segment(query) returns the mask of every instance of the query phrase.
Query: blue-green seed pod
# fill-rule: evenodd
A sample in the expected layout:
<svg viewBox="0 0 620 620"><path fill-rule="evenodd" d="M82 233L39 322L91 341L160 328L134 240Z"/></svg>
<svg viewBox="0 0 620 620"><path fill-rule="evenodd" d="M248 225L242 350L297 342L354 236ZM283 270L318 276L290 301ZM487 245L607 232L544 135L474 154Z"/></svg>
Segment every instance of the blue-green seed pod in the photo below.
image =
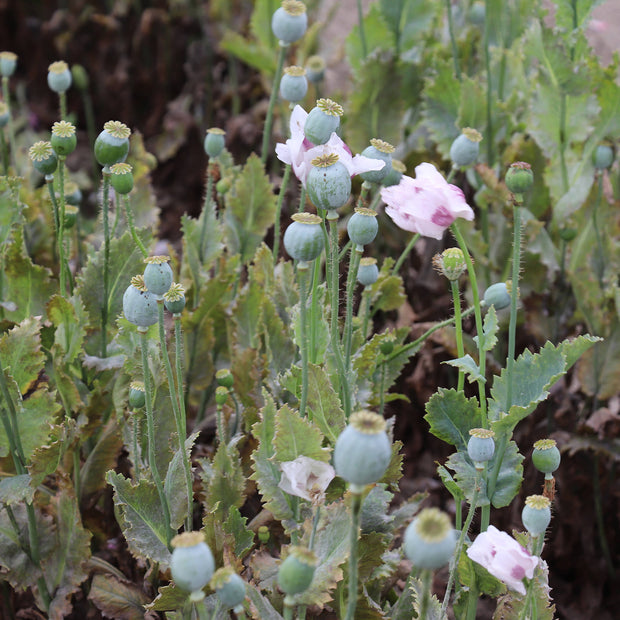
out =
<svg viewBox="0 0 620 620"><path fill-rule="evenodd" d="M337 154L332 153L328 155L318 157L312 160L312 167L309 172L306 181L306 189L311 202L318 208L329 210L335 210L345 205L350 198L351 188L351 179L349 171L343 163L339 161Z"/></svg>
<svg viewBox="0 0 620 620"><path fill-rule="evenodd" d="M339 436L335 445L333 458L335 470L338 476L350 483L357 486L363 486L379 481L386 471L390 463L392 451L390 440L385 430L385 421L382 416L366 410L362 410L352 414L348 425Z"/></svg>
<svg viewBox="0 0 620 620"><path fill-rule="evenodd" d="M454 552L456 545L456 538L448 515L436 508L428 508L421 511L406 529L404 537L404 549L406 557L418 568L432 570L438 569L448 564Z"/></svg>
<svg viewBox="0 0 620 620"><path fill-rule="evenodd" d="M321 82L324 78L326 65L324 59L318 55L313 55L308 58L305 66L307 79L314 84Z"/></svg>
<svg viewBox="0 0 620 620"><path fill-rule="evenodd" d="M364 286L369 286L373 284L378 280L379 272L376 259L371 257L365 257L360 260L357 277L358 282Z"/></svg>
<svg viewBox="0 0 620 620"><path fill-rule="evenodd" d="M204 142L204 149L206 154L211 158L215 158L219 156L224 148L225 144L225 131L216 127L214 127L207 130Z"/></svg>
<svg viewBox="0 0 620 620"><path fill-rule="evenodd" d="M403 176L406 171L406 167L400 160L392 159L391 165L390 169L384 178L382 182L383 187L388 187L393 186L399 184Z"/></svg>
<svg viewBox="0 0 620 620"><path fill-rule="evenodd" d="M110 182L115 191L119 194L124 195L128 194L132 191L134 184L133 174L131 165L123 162L117 163L110 166Z"/></svg>
<svg viewBox="0 0 620 620"><path fill-rule="evenodd" d="M94 149L95 156L100 165L105 166L111 166L117 163L124 162L129 152L129 137L131 132L127 126L119 121L109 121L104 124L104 130L100 133L95 142Z"/></svg>
<svg viewBox="0 0 620 620"><path fill-rule="evenodd" d="M72 77L71 72L66 62L62 61L57 61L49 65L47 79L48 85L52 91L59 93L65 92L70 88L72 81Z"/></svg>
<svg viewBox="0 0 620 620"><path fill-rule="evenodd" d="M133 381L130 384L129 395L128 399L130 407L133 409L140 409L145 406L145 387L143 382Z"/></svg>
<svg viewBox="0 0 620 620"><path fill-rule="evenodd" d="M323 144L328 141L332 133L338 129L343 111L343 107L330 99L323 98L318 100L315 107L311 110L306 119L304 126L304 134L309 141L316 145Z"/></svg>
<svg viewBox="0 0 620 620"><path fill-rule="evenodd" d="M613 148L609 145L605 144L600 144L595 150L593 154L593 164L596 169L601 170L610 168L613 163L615 157Z"/></svg>
<svg viewBox="0 0 620 620"><path fill-rule="evenodd" d="M550 499L542 495L533 495L527 497L522 512L522 520L523 524L527 530L532 536L537 537L545 532L550 522L551 518Z"/></svg>
<svg viewBox="0 0 620 620"><path fill-rule="evenodd" d="M9 109L5 102L0 101L0 128L4 127L9 123L10 117Z"/></svg>
<svg viewBox="0 0 620 620"><path fill-rule="evenodd" d="M55 122L52 128L50 141L53 148L57 155L65 157L74 151L76 147L77 141L75 126L67 121L62 121L58 122Z"/></svg>
<svg viewBox="0 0 620 620"><path fill-rule="evenodd" d="M317 559L315 554L311 550L301 547L291 547L289 554L279 567L278 576L278 586L286 595L293 596L305 592L311 584L317 564Z"/></svg>
<svg viewBox="0 0 620 620"><path fill-rule="evenodd" d="M543 439L535 442L532 457L533 463L537 470L546 474L552 474L559 467L561 460L561 455L554 439Z"/></svg>
<svg viewBox="0 0 620 620"><path fill-rule="evenodd" d="M307 262L313 260L318 257L324 248L324 234L321 225L322 220L319 216L308 213L297 213L292 216L293 221L287 228L284 234L283 241L284 246L288 254L295 260Z"/></svg>
<svg viewBox="0 0 620 620"><path fill-rule="evenodd" d="M481 1L476 1L471 5L467 14L468 21L472 24L479 27L484 25L486 17L486 12L485 3Z"/></svg>
<svg viewBox="0 0 620 620"><path fill-rule="evenodd" d="M392 155L394 148L391 144L379 139L370 139L370 146L363 150L361 154L366 157L379 160L385 163L384 167L379 170L374 170L363 172L359 176L365 181L375 183L381 183L387 175L391 169Z"/></svg>
<svg viewBox="0 0 620 620"><path fill-rule="evenodd" d="M49 141L39 141L30 147L29 152L30 157L36 170L44 176L53 175L57 168L58 162L58 158Z"/></svg>
<svg viewBox="0 0 620 620"><path fill-rule="evenodd" d="M128 321L140 328L145 328L158 322L158 313L156 297L145 289L142 276L137 276L132 279L132 283L126 290L123 297L123 311L125 316Z"/></svg>
<svg viewBox="0 0 620 620"><path fill-rule="evenodd" d="M17 56L15 53L8 51L2 51L0 54L0 74L4 77L11 77L15 71L17 62Z"/></svg>
<svg viewBox="0 0 620 620"><path fill-rule="evenodd" d="M480 428L476 428L469 431L470 437L467 447L468 455L477 467L490 460L493 456L495 448L495 443L494 438L495 434L492 430Z"/></svg>
<svg viewBox="0 0 620 620"><path fill-rule="evenodd" d="M143 260L147 264L144 273L144 282L149 292L157 296L163 296L171 287L173 280L173 273L169 263L169 256L152 256Z"/></svg>
<svg viewBox="0 0 620 620"><path fill-rule="evenodd" d="M305 3L295 0L284 0L281 7L276 10L273 15L271 25L273 33L277 39L285 44L290 44L300 39L306 33L308 21Z"/></svg>
<svg viewBox="0 0 620 620"><path fill-rule="evenodd" d="M486 289L483 298L486 306L494 306L496 310L500 310L510 306L511 300L511 295L507 283L500 282L492 285Z"/></svg>
<svg viewBox="0 0 620 620"><path fill-rule="evenodd" d="M217 597L223 606L228 609L232 609L243 603L246 593L246 582L230 567L224 567L217 570L213 576L210 585L216 592Z"/></svg>
<svg viewBox="0 0 620 620"><path fill-rule="evenodd" d="M477 161L479 153L479 144L482 139L481 135L477 130L469 128L464 128L462 132L453 142L450 149L450 157L454 166L461 168L469 167Z"/></svg>
<svg viewBox="0 0 620 620"><path fill-rule="evenodd" d="M215 568L214 557L201 532L187 532L176 536L172 539L171 543L174 548L172 554L170 567L173 580L178 587L190 593L201 591L212 578Z"/></svg>
<svg viewBox="0 0 620 620"><path fill-rule="evenodd" d="M520 195L526 192L532 187L534 179L530 164L523 162L514 162L509 168L505 177L505 182L508 189L511 193Z"/></svg>
<svg viewBox="0 0 620 620"><path fill-rule="evenodd" d="M347 226L347 230L349 237L353 243L363 246L372 242L376 237L378 230L377 213L371 209L363 208L356 208L354 213L348 221Z"/></svg>
<svg viewBox="0 0 620 620"><path fill-rule="evenodd" d="M303 67L295 66L291 66L284 69L280 84L280 96L284 99L292 103L296 103L304 99L308 90L308 81Z"/></svg>
<svg viewBox="0 0 620 620"><path fill-rule="evenodd" d="M172 283L168 290L164 295L164 305L167 310L174 315L178 315L184 310L186 303L186 299L184 294L185 290L181 284L172 282Z"/></svg>

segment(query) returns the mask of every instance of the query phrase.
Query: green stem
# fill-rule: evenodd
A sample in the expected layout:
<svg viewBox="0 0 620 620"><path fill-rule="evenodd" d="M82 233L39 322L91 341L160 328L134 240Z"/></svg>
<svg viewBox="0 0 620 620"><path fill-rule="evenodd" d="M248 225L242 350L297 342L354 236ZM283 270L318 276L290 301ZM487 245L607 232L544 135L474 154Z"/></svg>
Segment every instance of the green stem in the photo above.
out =
<svg viewBox="0 0 620 620"><path fill-rule="evenodd" d="M207 229L208 213L208 209L212 209L213 177L212 163L209 161L207 168L207 186L204 200L203 209L201 214L203 219L201 229L199 248L199 259L202 265L204 263L204 256L203 258ZM199 295L195 295L196 300Z"/></svg>
<svg viewBox="0 0 620 620"><path fill-rule="evenodd" d="M566 128L567 106L567 100L568 96L564 93L560 93L560 117L559 140L560 162L562 182L563 190L565 194L570 190L568 176L568 172L565 154L566 148Z"/></svg>
<svg viewBox="0 0 620 620"><path fill-rule="evenodd" d="M67 114L67 112L66 91L61 91L63 92L59 92L59 104L60 116L60 120L66 120Z"/></svg>
<svg viewBox="0 0 620 620"><path fill-rule="evenodd" d="M308 274L309 264L303 261L298 264L297 273L299 282L300 324L300 339L301 367L302 375L301 396L299 406L299 413L302 418L306 416L306 410L308 390L308 346L309 344L307 324L307 306L308 284Z"/></svg>
<svg viewBox="0 0 620 620"><path fill-rule="evenodd" d="M101 314L101 358L107 358L107 331L109 296L109 267L110 245L109 214L109 200L110 174L108 166L104 166L102 173L103 177L103 191L102 210L104 237L103 296Z"/></svg>
<svg viewBox="0 0 620 620"><path fill-rule="evenodd" d="M273 82L268 107L264 130L262 143L261 160L264 166L266 162L269 149L273 119L273 115L279 89L286 53L288 48L288 44L281 41L279 43L279 51L277 61L276 71Z"/></svg>
<svg viewBox="0 0 620 620"><path fill-rule="evenodd" d="M496 442L496 447L493 459L493 468L490 476L487 481L487 496L489 499L489 503L483 506L481 512L481 524L480 531L482 532L487 530L490 522L490 511L492 500L504 455L508 444L509 439L506 434L502 434Z"/></svg>
<svg viewBox="0 0 620 620"><path fill-rule="evenodd" d="M368 325L370 318L371 296L370 287L364 287L364 293L361 307L362 309L362 335L365 341L367 337L368 329Z"/></svg>
<svg viewBox="0 0 620 620"><path fill-rule="evenodd" d="M367 50L367 46L365 34L365 30L363 20L363 11L362 4L361 0L357 0L357 5L358 19L359 29L360 43L362 51L362 59L366 58L368 53Z"/></svg>
<svg viewBox="0 0 620 620"><path fill-rule="evenodd" d="M132 237L134 240L144 258L148 258L148 252L139 237L135 228L133 213L131 208L129 194L122 195L122 200L126 216L127 221Z"/></svg>
<svg viewBox="0 0 620 620"><path fill-rule="evenodd" d="M188 512L185 525L187 531L192 531L192 521L193 491L191 471L189 461L185 454L186 425L184 420L185 412L180 410L180 404L178 396L180 389L182 392L182 384L176 389L175 382L167 349L164 319L164 301L162 297L157 300L158 310L158 316L159 336L161 353L164 363L173 410L178 438L179 449L184 470L186 484ZM181 383L181 374L177 378L177 382Z"/></svg>
<svg viewBox="0 0 620 620"><path fill-rule="evenodd" d="M65 196L65 181L64 177L65 159L64 155L58 158L58 169L59 191L60 200L58 218L59 216L58 229L58 245L60 269L60 287L61 295L65 296L67 292L67 275L68 267L65 255L64 230L65 210L66 203ZM74 293L71 289L70 294Z"/></svg>
<svg viewBox="0 0 620 620"><path fill-rule="evenodd" d="M305 208L306 196L306 191L304 186L302 184L300 191L300 195L298 207L298 212L303 212Z"/></svg>
<svg viewBox="0 0 620 620"><path fill-rule="evenodd" d="M8 155L6 142L4 134L4 130L2 127L0 130L0 146L3 168L3 172L5 176L8 176L9 163L7 155Z"/></svg>
<svg viewBox="0 0 620 620"><path fill-rule="evenodd" d="M318 289L321 273L321 255L315 259L313 264L311 297L310 312L310 328L309 359L311 363L316 364L318 355L317 347L318 331Z"/></svg>
<svg viewBox="0 0 620 620"><path fill-rule="evenodd" d="M92 100L88 91L82 89L81 94L85 117L88 137L91 154L94 150L94 144L96 139L95 118ZM97 178L98 170L96 160L93 157L93 178Z"/></svg>
<svg viewBox="0 0 620 620"><path fill-rule="evenodd" d="M60 220L59 209L54 188L54 179L53 175L46 175L45 179L49 194L52 204L55 230L54 249L54 259L58 259L59 253L58 249L60 234Z"/></svg>
<svg viewBox="0 0 620 620"><path fill-rule="evenodd" d="M9 76L3 76L2 79L3 99L7 107L8 119L7 127L8 127L10 150L11 149L10 157L12 161L15 175L19 177L19 171L17 165L17 153L15 137L15 131L10 100L9 81Z"/></svg>
<svg viewBox="0 0 620 620"><path fill-rule="evenodd" d="M457 279L450 281L453 299L454 311L455 333L458 359L464 357L464 350L462 326L460 293ZM464 372L459 369L457 391L462 391L464 387Z"/></svg>
<svg viewBox="0 0 620 620"><path fill-rule="evenodd" d="M432 570L428 569L424 569L421 573L422 589L422 598L420 604L420 610L418 616L419 620L427 620L429 607L432 583Z"/></svg>
<svg viewBox="0 0 620 620"><path fill-rule="evenodd" d="M280 230L280 224L282 207L289 180L291 169L291 167L288 163L285 167L281 185L277 200L274 227L273 256L275 262L277 262L279 251L281 231Z"/></svg>
<svg viewBox="0 0 620 620"><path fill-rule="evenodd" d="M133 455L135 475L136 479L138 476L138 472L140 468L139 457L138 445L142 446L141 445L140 434L140 421L138 417L138 413L134 411L132 416L133 428Z"/></svg>
<svg viewBox="0 0 620 620"><path fill-rule="evenodd" d="M308 545L308 549L312 550L314 546L315 537L318 526L320 519L320 513L321 507L317 504L314 517L312 529Z"/></svg>
<svg viewBox="0 0 620 620"><path fill-rule="evenodd" d="M453 17L452 12L452 4L451 0L445 0L446 4L449 32L451 43L455 75L460 82L461 78L461 74L458 51L454 29Z"/></svg>
<svg viewBox="0 0 620 620"><path fill-rule="evenodd" d="M285 597L283 611L283 616L284 620L293 620L294 616L294 605L292 601L289 597Z"/></svg>
<svg viewBox="0 0 620 620"><path fill-rule="evenodd" d="M355 288L357 281L357 275L361 258L363 251L363 246L356 244L352 244L351 249L348 274L347 275L346 291L345 310L345 322L343 338L344 340L344 348L345 366L347 373L351 372L350 365L351 361L352 333L353 303Z"/></svg>
<svg viewBox="0 0 620 620"><path fill-rule="evenodd" d="M604 278L605 256L604 248L599 228L597 215L598 217L599 208L602 203L603 183L603 175L597 171L598 183L596 200L592 212L592 221L596 239L597 247L597 253L595 265L596 274L599 286L602 292L604 289Z"/></svg>
<svg viewBox="0 0 620 620"><path fill-rule="evenodd" d="M395 264L392 270L392 275L397 275L403 263L406 259L421 235L417 232L410 240Z"/></svg>
<svg viewBox="0 0 620 620"><path fill-rule="evenodd" d="M157 465L155 454L155 445L154 416L151 398L152 394L150 371L148 363L148 342L146 334L146 328L139 328L141 353L144 378L143 376L145 391L145 403L147 427L147 451L148 467L151 472L157 489L166 527L166 545L170 548L171 533L170 522L170 512L169 507Z"/></svg>
<svg viewBox="0 0 620 620"><path fill-rule="evenodd" d="M349 581L348 586L348 602L345 620L354 620L357 605L358 583L358 545L362 497L361 493L354 492L352 495L352 517L350 533Z"/></svg>
<svg viewBox="0 0 620 620"><path fill-rule="evenodd" d="M483 40L484 49L485 69L487 81L486 88L486 109L487 131L486 141L487 151L487 165L492 168L494 163L494 152L493 148L494 140L494 132L492 114L492 107L493 99L489 37L490 26L489 19L486 19L484 27ZM488 17L491 13L490 0L485 0L485 12Z"/></svg>

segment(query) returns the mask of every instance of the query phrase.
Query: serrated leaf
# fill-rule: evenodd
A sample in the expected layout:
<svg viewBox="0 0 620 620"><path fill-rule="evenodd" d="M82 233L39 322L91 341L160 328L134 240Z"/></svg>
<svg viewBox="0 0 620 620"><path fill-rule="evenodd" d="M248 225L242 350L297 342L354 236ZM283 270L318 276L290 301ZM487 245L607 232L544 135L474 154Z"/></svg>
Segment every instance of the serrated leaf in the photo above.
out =
<svg viewBox="0 0 620 620"><path fill-rule="evenodd" d="M185 470L183 459L190 460L191 450L199 434L198 432L192 434L185 440L183 453L179 448L175 453L169 465L164 482L164 491L167 497L170 508L171 527L175 530L181 527L187 514L191 511L192 506L188 504L188 492L185 474Z"/></svg>
<svg viewBox="0 0 620 620"><path fill-rule="evenodd" d="M101 432L95 445L89 453L87 458L80 472L80 487L79 494L81 498L90 494L99 492L104 486L105 476L107 471L115 467L117 461L117 457L123 446L123 442L116 421L112 418L108 422Z"/></svg>
<svg viewBox="0 0 620 620"><path fill-rule="evenodd" d="M443 484L453 497L458 501L462 501L464 497L463 493L458 485L450 474L444 466L439 465L437 468L437 472Z"/></svg>
<svg viewBox="0 0 620 620"><path fill-rule="evenodd" d="M465 549L463 549L458 564L458 576L461 584L469 588L476 587L480 593L496 598L506 591L505 584L492 575L480 564L471 560L467 554Z"/></svg>
<svg viewBox="0 0 620 620"><path fill-rule="evenodd" d="M389 507L394 495L386 489L386 485L378 484L371 488L369 492L363 499L360 514L360 526L362 534L369 534L373 532L384 534L390 534L394 517L389 512Z"/></svg>
<svg viewBox="0 0 620 620"><path fill-rule="evenodd" d="M603 341L584 353L580 360L577 368L578 376L584 392L601 400L605 400L617 394L620 383L620 323L616 322L612 325L611 334Z"/></svg>
<svg viewBox="0 0 620 620"><path fill-rule="evenodd" d="M308 409L311 415L311 419L316 423L324 435L333 445L339 435L346 426L346 422L339 398L335 392L323 367L315 364L309 364L308 375Z"/></svg>
<svg viewBox="0 0 620 620"><path fill-rule="evenodd" d="M234 551L235 555L239 560L243 560L253 547L255 537L254 532L247 527L247 518L242 516L237 507L232 507L229 511L228 517L223 524L223 528L225 532L231 535L235 542L235 546Z"/></svg>
<svg viewBox="0 0 620 620"><path fill-rule="evenodd" d="M459 451L466 451L469 439L469 430L480 427L482 420L481 413L476 398L466 398L464 393L451 389L440 388L431 398L426 405L427 414L423 417L430 424L430 432L437 437L456 447Z"/></svg>
<svg viewBox="0 0 620 620"><path fill-rule="evenodd" d="M463 357L446 361L444 363L455 367L465 373L469 382L473 383L481 380L486 383L485 377L480 372L480 368L469 354L467 354Z"/></svg>
<svg viewBox="0 0 620 620"><path fill-rule="evenodd" d="M495 346L497 342L497 334L499 327L496 311L494 306L491 306L486 313L483 324L483 332L484 336L483 351L491 351Z"/></svg>
<svg viewBox="0 0 620 620"><path fill-rule="evenodd" d="M34 317L27 317L22 322L11 329L0 338L0 357L4 368L16 382L20 395L26 394L37 382L39 374L43 369L45 364L45 355L42 350L41 345L40 331L42 326L40 320Z"/></svg>
<svg viewBox="0 0 620 620"><path fill-rule="evenodd" d="M145 479L141 480L134 484L123 476L110 470L106 477L107 481L114 489L114 499L115 505L122 515L121 524L124 536L132 553L139 558L146 558L160 563L163 569L169 566L171 554L167 546L167 537L166 532L171 528L165 522L160 500L155 484Z"/></svg>
<svg viewBox="0 0 620 620"><path fill-rule="evenodd" d="M246 593L249 603L248 607L252 618L259 618L262 620L282 620L282 616L276 611L267 598L263 596L256 586L251 583L247 585Z"/></svg>
<svg viewBox="0 0 620 620"><path fill-rule="evenodd" d="M250 67L271 74L275 74L275 57L273 51L253 41L249 41L240 34L226 29L219 43L222 50L238 58Z"/></svg>
<svg viewBox="0 0 620 620"><path fill-rule="evenodd" d="M133 583L121 581L113 576L105 574L96 574L93 578L88 597L105 616L116 618L120 620L145 620L144 607L148 601L146 594Z"/></svg>
<svg viewBox="0 0 620 620"><path fill-rule="evenodd" d="M81 352L82 345L85 335L86 317L84 313L84 308L79 298L75 296L68 300L58 295L54 295L47 306L47 315L54 325L56 329L54 336L54 342L60 348L63 353L63 358L65 362L73 362Z"/></svg>
<svg viewBox="0 0 620 620"><path fill-rule="evenodd" d="M585 334L572 339L567 339L561 342L558 346L564 354L566 358L565 370L568 371L578 360L584 353L597 343L603 341L603 339L589 334Z"/></svg>
<svg viewBox="0 0 620 620"><path fill-rule="evenodd" d="M213 459L211 476L206 491L208 499L207 505L209 510L222 522L232 507L240 508L245 500L244 492L245 486L245 477L235 448L220 443Z"/></svg>
<svg viewBox="0 0 620 620"><path fill-rule="evenodd" d="M0 480L0 505L12 506L24 502L32 502L34 494L34 489L31 485L31 478L29 474L9 476Z"/></svg>
<svg viewBox="0 0 620 620"><path fill-rule="evenodd" d="M285 405L276 412L275 421L275 436L273 441L275 461L279 463L295 460L298 456L304 456L327 463L330 457L329 451L322 448L323 438L322 434L316 425L306 418L301 418L297 412Z"/></svg>

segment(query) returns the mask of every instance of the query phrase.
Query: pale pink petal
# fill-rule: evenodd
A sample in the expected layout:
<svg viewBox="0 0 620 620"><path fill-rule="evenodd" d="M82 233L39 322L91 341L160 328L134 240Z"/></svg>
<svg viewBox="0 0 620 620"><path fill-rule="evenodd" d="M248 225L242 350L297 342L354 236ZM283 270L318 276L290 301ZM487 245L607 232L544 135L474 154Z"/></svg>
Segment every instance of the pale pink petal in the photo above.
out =
<svg viewBox="0 0 620 620"><path fill-rule="evenodd" d="M277 143L275 148L277 157L281 161L286 164L292 164L291 152L288 143Z"/></svg>
<svg viewBox="0 0 620 620"><path fill-rule="evenodd" d="M293 110L291 114L290 121L290 129L291 137L296 137L300 135L304 136L304 127L306 119L308 114L300 105L296 105Z"/></svg>

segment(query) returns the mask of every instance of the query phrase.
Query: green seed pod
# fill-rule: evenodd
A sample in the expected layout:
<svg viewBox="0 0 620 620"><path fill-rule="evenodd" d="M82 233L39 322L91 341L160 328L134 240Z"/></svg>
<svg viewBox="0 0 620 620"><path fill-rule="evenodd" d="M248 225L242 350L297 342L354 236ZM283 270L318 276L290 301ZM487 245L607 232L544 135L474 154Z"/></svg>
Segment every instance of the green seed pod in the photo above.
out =
<svg viewBox="0 0 620 620"><path fill-rule="evenodd" d="M595 150L593 154L593 162L594 166L597 170L601 170L610 168L613 163L614 159L614 152L613 148L609 145L605 144L600 144Z"/></svg>
<svg viewBox="0 0 620 620"><path fill-rule="evenodd" d="M509 191L514 194L520 195L528 191L532 186L534 179L530 164L523 162L512 163L507 172L505 179L506 185Z"/></svg>
<svg viewBox="0 0 620 620"><path fill-rule="evenodd" d="M148 291L154 295L159 296L163 296L171 287L173 280L173 273L168 261L169 261L169 256L152 256L143 260L147 264L144 273L144 281Z"/></svg>
<svg viewBox="0 0 620 620"><path fill-rule="evenodd" d="M383 179L382 183L383 187L388 187L393 186L399 184L403 176L406 171L406 167L400 160L392 159L391 164L391 168Z"/></svg>
<svg viewBox="0 0 620 620"><path fill-rule="evenodd" d="M62 121L58 122L55 122L52 129L50 142L58 156L63 156L65 157L74 151L77 143L76 130L74 125L66 121Z"/></svg>
<svg viewBox="0 0 620 620"><path fill-rule="evenodd" d="M230 175L222 178L216 183L216 190L218 194L222 196L226 194L230 190L231 184L231 179Z"/></svg>
<svg viewBox="0 0 620 620"><path fill-rule="evenodd" d="M259 539L262 544L265 544L269 542L270 536L269 528L268 527L263 525L258 528L257 534Z"/></svg>
<svg viewBox="0 0 620 620"><path fill-rule="evenodd" d="M336 474L351 484L361 487L376 482L381 479L390 463L392 452L390 439L385 431L385 421L382 416L366 410L362 410L352 414L348 425L339 436L336 442L333 459Z"/></svg>
<svg viewBox="0 0 620 620"><path fill-rule="evenodd" d="M351 179L349 171L343 163L339 161L337 154L332 153L312 159L312 167L309 172L306 181L306 189L311 202L318 208L329 210L335 210L345 205L350 198L351 188Z"/></svg>
<svg viewBox="0 0 620 620"><path fill-rule="evenodd" d="M435 570L449 563L456 546L456 538L448 515L436 508L428 508L421 511L406 529L404 537L404 550L407 557L417 567L422 569Z"/></svg>
<svg viewBox="0 0 620 620"><path fill-rule="evenodd" d="M293 221L287 228L284 234L283 241L284 246L288 254L295 260L306 262L311 261L320 255L324 248L324 234L321 225L322 220L319 216L308 213L297 213L292 216Z"/></svg>
<svg viewBox="0 0 620 620"><path fill-rule="evenodd" d="M445 250L440 254L435 255L432 262L436 270L445 276L449 281L457 281L467 268L463 252L458 248L453 247Z"/></svg>
<svg viewBox="0 0 620 620"><path fill-rule="evenodd" d="M482 139L482 135L477 130L469 128L464 128L461 133L453 142L450 149L450 157L454 166L461 168L469 167L477 161L479 153L479 144Z"/></svg>
<svg viewBox="0 0 620 620"><path fill-rule="evenodd" d="M226 402L227 402L229 393L228 388L221 386L217 386L215 393L215 399L217 407L223 407Z"/></svg>
<svg viewBox="0 0 620 620"><path fill-rule="evenodd" d="M234 378L229 368L222 368L217 371L215 375L216 381L220 387L222 386L228 389L232 389L234 384Z"/></svg>
<svg viewBox="0 0 620 620"><path fill-rule="evenodd" d="M343 111L343 107L330 99L321 98L317 101L315 107L311 110L306 119L304 126L304 133L306 138L315 145L327 143L332 133L338 129Z"/></svg>
<svg viewBox="0 0 620 620"><path fill-rule="evenodd" d="M379 139L370 139L371 145L362 151L363 156L373 159L377 159L385 163L384 167L379 170L374 170L363 172L359 176L365 181L375 183L381 183L387 175L391 169L392 155L394 148L391 144Z"/></svg>
<svg viewBox="0 0 620 620"><path fill-rule="evenodd" d="M309 549L301 547L291 547L289 554L279 567L278 576L278 584L281 590L287 595L291 596L305 592L311 584L316 567L317 561L316 555Z"/></svg>
<svg viewBox="0 0 620 620"><path fill-rule="evenodd" d="M140 409L145 406L145 387L143 382L135 381L130 382L129 399L129 404L132 409Z"/></svg>
<svg viewBox="0 0 620 620"><path fill-rule="evenodd" d="M125 316L128 321L141 328L145 328L158 322L158 317L157 302L155 296L146 290L142 276L137 276L132 279L132 283L126 290L123 297L123 311Z"/></svg>
<svg viewBox="0 0 620 620"><path fill-rule="evenodd" d="M374 240L377 234L378 230L377 213L371 209L365 208L356 208L354 213L348 221L347 226L347 230L349 237L353 243L362 246L369 244Z"/></svg>
<svg viewBox="0 0 620 620"><path fill-rule="evenodd" d="M72 229L75 225L77 221L77 217L79 212L79 209L76 205L66 204L65 208L65 212L64 225L65 229Z"/></svg>
<svg viewBox="0 0 620 620"><path fill-rule="evenodd" d="M204 539L204 535L200 532L186 532L174 537L171 542L173 549L170 566L172 577L176 585L183 590L193 593L202 590L210 581L215 569L215 562L211 551Z"/></svg>
<svg viewBox="0 0 620 620"><path fill-rule="evenodd" d="M213 576L210 585L216 592L218 598L223 606L228 609L232 609L243 603L246 593L246 582L230 567L224 567L217 570Z"/></svg>
<svg viewBox="0 0 620 620"><path fill-rule="evenodd" d="M305 66L307 79L315 85L324 79L325 69L326 65L324 60L321 56L313 55L308 58Z"/></svg>
<svg viewBox="0 0 620 620"><path fill-rule="evenodd" d="M511 295L507 283L500 282L492 285L486 289L483 299L486 305L489 306L493 305L497 311L510 306L511 302Z"/></svg>
<svg viewBox="0 0 620 620"><path fill-rule="evenodd" d="M126 163L117 163L110 166L110 182L115 191L119 194L124 195L128 194L132 191L134 184L132 169L131 165Z"/></svg>
<svg viewBox="0 0 620 620"><path fill-rule="evenodd" d="M127 126L119 121L109 121L104 124L104 129L99 135L95 141L94 150L95 156L99 164L103 166L110 166L116 163L123 162L126 158L129 151L129 137L131 132Z"/></svg>
<svg viewBox="0 0 620 620"><path fill-rule="evenodd" d="M57 168L58 162L57 156L49 141L39 141L30 147L29 152L30 157L36 170L45 176L52 175Z"/></svg>
<svg viewBox="0 0 620 620"><path fill-rule="evenodd" d="M290 44L300 39L306 33L308 20L306 11L306 7L303 2L295 0L284 0L281 7L276 10L273 15L271 25L273 33L277 39L285 44Z"/></svg>
<svg viewBox="0 0 620 620"><path fill-rule="evenodd" d="M83 92L87 91L89 86L89 78L88 74L86 70L81 64L75 64L71 66L71 70L73 81L77 89Z"/></svg>
<svg viewBox="0 0 620 620"><path fill-rule="evenodd" d="M0 54L0 74L4 77L11 77L15 71L18 57L15 53L8 51L2 51Z"/></svg>
<svg viewBox="0 0 620 620"><path fill-rule="evenodd" d="M551 518L550 499L542 495L531 495L526 498L522 513L522 520L523 524L527 530L532 536L537 537L545 532L550 522Z"/></svg>
<svg viewBox="0 0 620 620"><path fill-rule="evenodd" d="M82 201L82 193L79 187L76 183L70 181L65 184L65 200L68 205L79 206Z"/></svg>
<svg viewBox="0 0 620 620"><path fill-rule="evenodd" d="M561 239L567 242L573 241L578 234L578 230L574 228L567 227L562 229L559 234Z"/></svg>
<svg viewBox="0 0 620 620"><path fill-rule="evenodd" d="M495 434L492 430L480 428L476 428L469 431L470 437L467 447L468 454L470 458L474 463L477 468L483 468L483 464L488 461L493 457L495 446L494 438Z"/></svg>
<svg viewBox="0 0 620 620"><path fill-rule="evenodd" d="M308 90L308 81L305 74L306 72L303 67L295 66L284 68L284 73L281 79L280 86L280 96L284 99L292 103L296 103L304 99Z"/></svg>
<svg viewBox="0 0 620 620"><path fill-rule="evenodd" d="M364 286L369 286L373 284L378 280L379 272L376 259L369 257L365 257L360 260L357 277L358 282Z"/></svg>
<svg viewBox="0 0 620 620"><path fill-rule="evenodd" d="M57 61L49 65L47 79L48 85L53 92L61 93L65 92L70 88L72 81L72 75L66 62L62 61Z"/></svg>
<svg viewBox="0 0 620 620"><path fill-rule="evenodd" d="M204 142L204 149L206 154L211 158L215 158L219 156L224 148L225 144L225 131L219 128L215 127L207 130Z"/></svg>
<svg viewBox="0 0 620 620"><path fill-rule="evenodd" d="M533 463L537 470L546 474L551 474L559 467L561 460L561 455L554 439L543 439L535 442L532 457Z"/></svg>
<svg viewBox="0 0 620 620"><path fill-rule="evenodd" d="M181 284L173 282L166 293L164 293L164 305L167 310L174 315L178 315L184 310L186 303L186 299L184 294L185 290Z"/></svg>

